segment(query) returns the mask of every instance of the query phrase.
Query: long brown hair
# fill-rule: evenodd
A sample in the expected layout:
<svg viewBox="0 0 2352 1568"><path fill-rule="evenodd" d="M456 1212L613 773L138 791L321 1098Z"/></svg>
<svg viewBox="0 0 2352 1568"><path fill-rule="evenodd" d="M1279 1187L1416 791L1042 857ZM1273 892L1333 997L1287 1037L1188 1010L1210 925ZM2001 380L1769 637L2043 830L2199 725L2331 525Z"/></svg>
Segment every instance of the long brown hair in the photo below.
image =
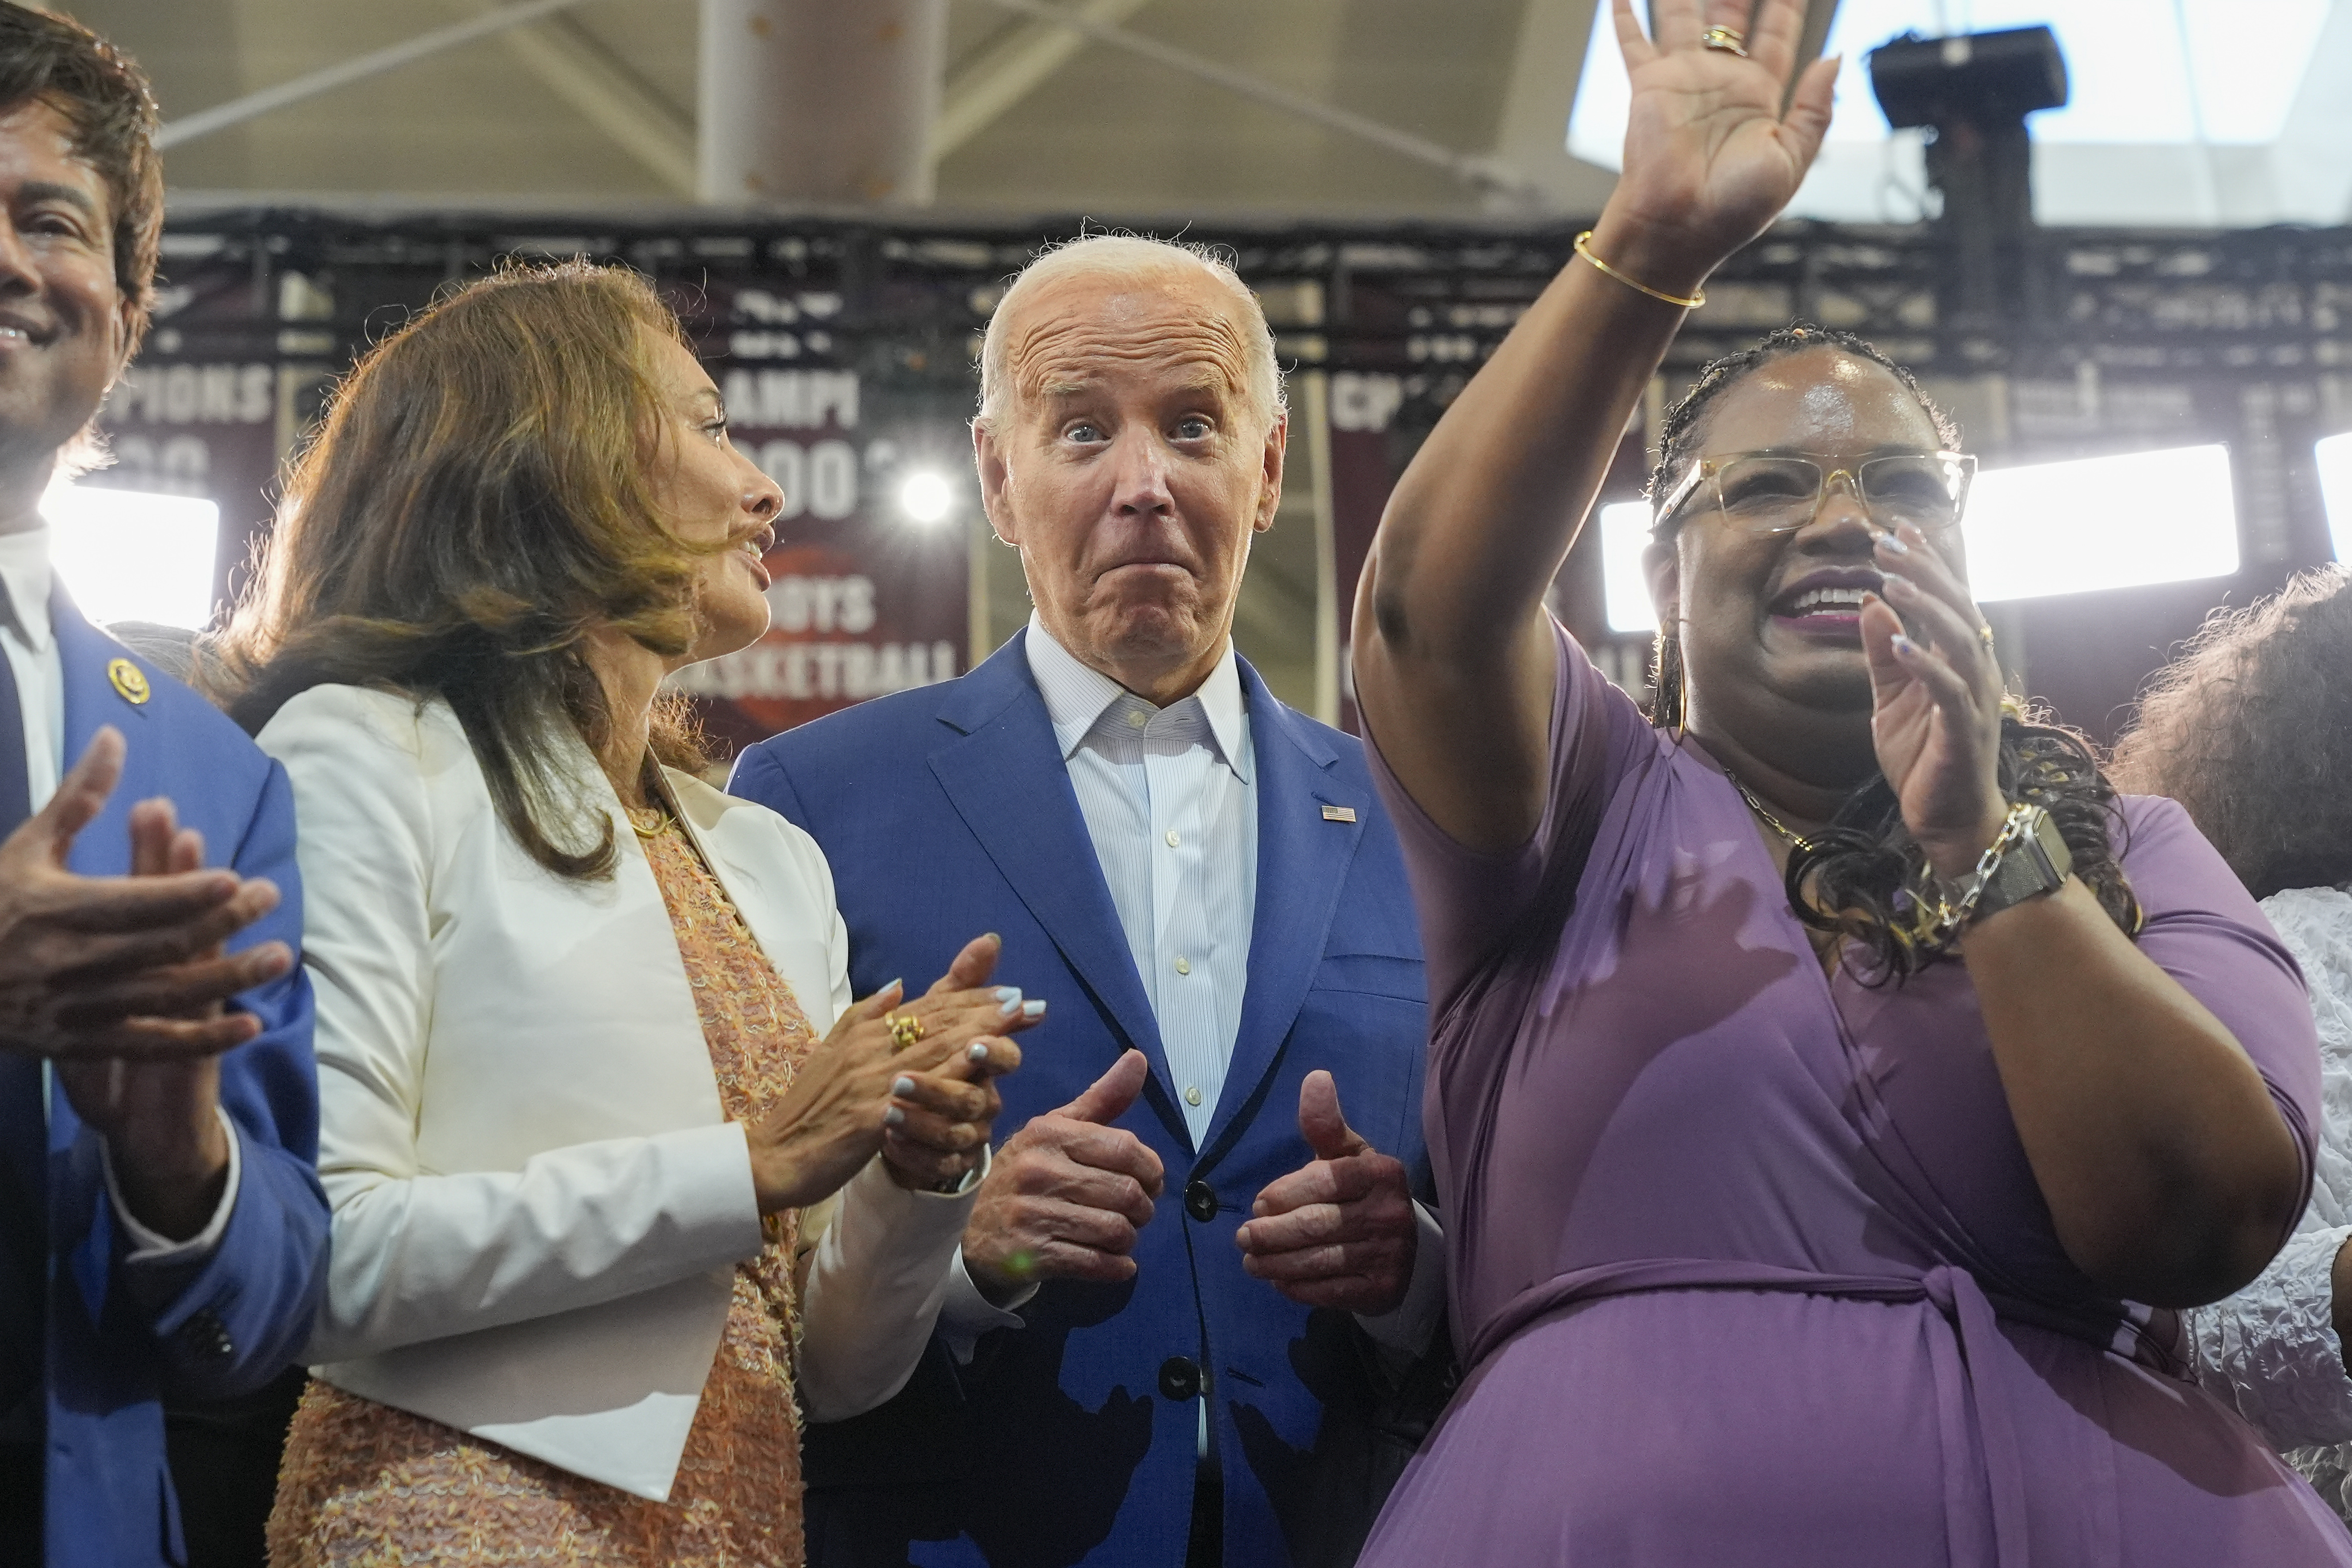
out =
<svg viewBox="0 0 2352 1568"><path fill-rule="evenodd" d="M648 481L670 418L650 369L648 348L658 336L682 341L677 320L641 277L625 269L572 263L509 268L448 293L369 353L343 382L319 432L291 469L272 542L226 631L208 653L204 677L241 726L257 732L288 700L316 684L345 683L446 700L465 730L503 824L537 863L567 879L608 878L618 859L610 813L593 807L566 758L568 731L600 751L613 719L585 647L592 630L611 626L663 656L684 654L697 636L692 586L702 550L681 542L661 519ZM652 731L659 760L692 769L703 761L681 698L656 703Z"/></svg>

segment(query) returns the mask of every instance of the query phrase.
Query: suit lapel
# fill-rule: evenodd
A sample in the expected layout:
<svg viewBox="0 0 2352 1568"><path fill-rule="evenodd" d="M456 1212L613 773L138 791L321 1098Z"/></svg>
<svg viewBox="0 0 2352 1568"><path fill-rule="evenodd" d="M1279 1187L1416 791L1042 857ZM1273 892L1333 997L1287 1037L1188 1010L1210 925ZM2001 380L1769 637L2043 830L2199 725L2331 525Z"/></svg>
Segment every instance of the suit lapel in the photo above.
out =
<svg viewBox="0 0 2352 1568"><path fill-rule="evenodd" d="M111 723L126 741L122 774L100 816L81 830L68 856L69 869L85 876L120 876L129 869L128 815L136 802L170 792L161 728L150 722L153 688L163 677L86 621L61 589L51 596L50 610L62 675L63 709L61 776L78 763L100 727ZM118 683L118 661L138 675ZM147 700L132 701L132 693L146 693Z"/></svg>
<svg viewBox="0 0 2352 1568"><path fill-rule="evenodd" d="M1154 1019L1076 801L1046 708L1027 667L1024 630L952 688L938 716L954 736L928 758L931 770L969 829L1074 970L1127 1045L1146 1052L1167 1108L1174 1106L1174 1089Z"/></svg>
<svg viewBox="0 0 2352 1568"><path fill-rule="evenodd" d="M1202 1152L1205 1159L1222 1151L1279 1054L1312 981L1362 828L1373 810L1369 792L1352 787L1331 770L1339 754L1324 735L1277 702L1253 668L1244 660L1240 667L1252 729L1258 819L1258 871L1247 984L1233 1055ZM1330 821L1320 809L1325 805L1350 808L1351 820ZM1288 1123L1296 1107L1268 1107Z"/></svg>

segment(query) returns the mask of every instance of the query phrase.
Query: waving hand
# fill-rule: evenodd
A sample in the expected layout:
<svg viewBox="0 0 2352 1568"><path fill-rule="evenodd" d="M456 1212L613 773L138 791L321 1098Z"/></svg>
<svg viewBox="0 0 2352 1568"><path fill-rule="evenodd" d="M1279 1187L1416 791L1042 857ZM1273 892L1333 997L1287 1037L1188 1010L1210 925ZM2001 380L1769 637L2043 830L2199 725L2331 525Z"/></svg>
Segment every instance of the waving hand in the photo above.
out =
<svg viewBox="0 0 2352 1568"><path fill-rule="evenodd" d="M1614 22L1631 79L1632 97L1620 198L1624 218L1685 240L1693 253L1716 260L1762 231L1797 191L1828 129L1836 59L1816 60L1799 79L1785 118L1780 108L1805 17L1801 0L1766 0L1757 10L1745 55L1702 44L1708 28L1730 29L1734 38L1748 17L1745 0L1655 0L1656 40L1644 37L1629 0L1613 0Z"/></svg>

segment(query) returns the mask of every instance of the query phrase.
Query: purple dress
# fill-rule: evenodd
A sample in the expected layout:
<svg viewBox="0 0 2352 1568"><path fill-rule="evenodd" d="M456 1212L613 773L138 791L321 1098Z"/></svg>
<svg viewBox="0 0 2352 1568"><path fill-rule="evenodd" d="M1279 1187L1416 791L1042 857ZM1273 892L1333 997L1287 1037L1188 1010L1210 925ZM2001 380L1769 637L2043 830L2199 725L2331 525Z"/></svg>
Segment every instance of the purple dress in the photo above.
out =
<svg viewBox="0 0 2352 1568"><path fill-rule="evenodd" d="M1654 729L1562 632L1549 808L1527 850L1481 857L1445 837L1374 761L1402 837L1425 933L1435 1026L1424 1120L1446 1219L1453 1322L1467 1375L1457 1398L1391 1498L1361 1560L1366 1568L1545 1564L1593 1568L2139 1568L2352 1564L2352 1538L2242 1422L2182 1377L2146 1310L2107 1298L2065 1258L2012 1124L1966 970L1955 962L1877 989L1823 973L1740 795L1696 751ZM2175 804L2130 798L2123 862L2148 918L2138 943L2243 1042L2309 1162L2318 1085L2315 1035L2300 976L2249 896ZM1590 841L1566 925L1499 969L1483 962L1558 900L1544 880Z"/></svg>

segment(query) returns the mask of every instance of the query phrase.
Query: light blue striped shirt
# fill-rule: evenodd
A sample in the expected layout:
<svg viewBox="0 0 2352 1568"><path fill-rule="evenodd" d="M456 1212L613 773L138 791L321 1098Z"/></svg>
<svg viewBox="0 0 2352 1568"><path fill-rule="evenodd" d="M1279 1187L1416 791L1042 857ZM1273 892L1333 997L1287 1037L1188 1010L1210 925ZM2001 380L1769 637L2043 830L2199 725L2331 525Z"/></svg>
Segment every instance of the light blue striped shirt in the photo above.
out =
<svg viewBox="0 0 2352 1568"><path fill-rule="evenodd" d="M1091 840L1160 1034L1163 1050L1196 1149L1205 1139L1234 1051L1246 984L1257 876L1257 826L1253 742L1232 644L1195 693L1159 709L1063 649L1033 612L1025 648Z"/></svg>

